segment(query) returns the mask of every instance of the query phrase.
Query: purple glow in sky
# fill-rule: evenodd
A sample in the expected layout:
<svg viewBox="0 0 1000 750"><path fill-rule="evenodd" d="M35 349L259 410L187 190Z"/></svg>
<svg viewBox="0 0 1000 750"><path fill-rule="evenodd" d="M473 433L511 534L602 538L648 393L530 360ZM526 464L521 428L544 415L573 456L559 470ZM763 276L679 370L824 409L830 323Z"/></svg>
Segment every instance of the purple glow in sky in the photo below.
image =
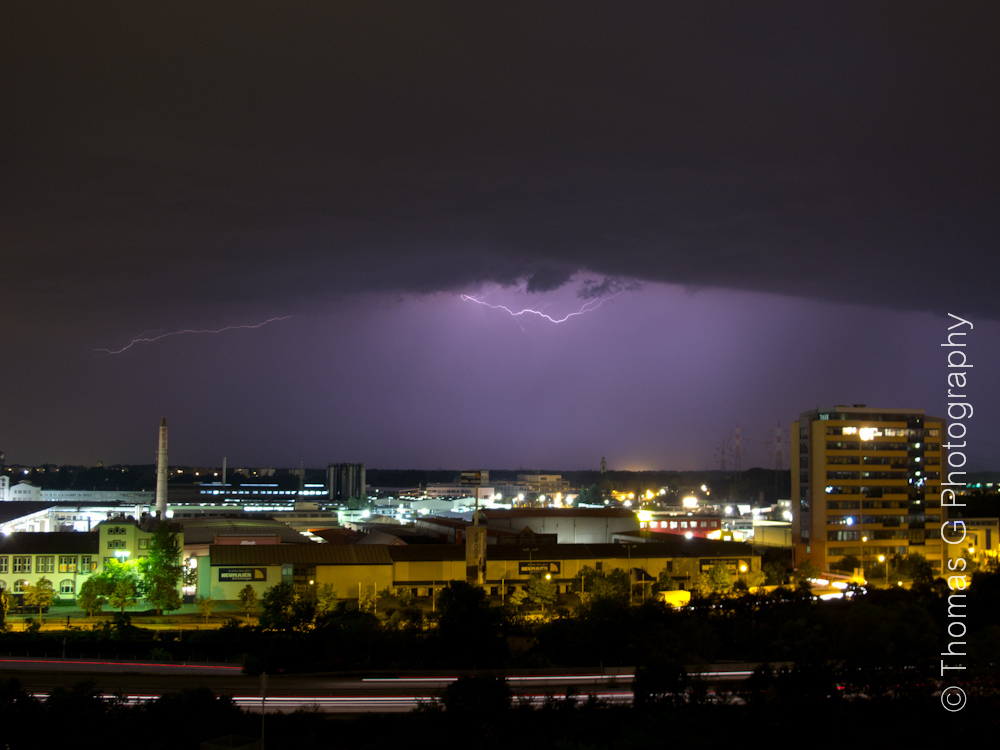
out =
<svg viewBox="0 0 1000 750"><path fill-rule="evenodd" d="M47 392L46 412L67 415L58 421L37 419L37 404L16 404L6 410L5 426L16 426L24 447L10 457L26 462L145 461L152 454L157 416L169 415L172 463L218 463L227 455L231 465L321 466L330 461L361 461L379 467L597 468L602 456L616 469L701 469L713 466L716 448L738 423L746 430L742 465L774 466L768 443L777 422L786 429L802 410L845 403L922 408L939 415L945 409L945 364L940 347L948 321L931 313L910 313L752 293L645 283L559 325L535 316L512 317L506 310L470 304L459 294L406 295L358 294L318 311L299 313L279 326L230 331L225 337L173 337L118 357L93 357L81 346L47 344L50 366L12 383L14 388ZM558 319L581 306L582 275L556 291L529 295L514 288L488 290L493 304L520 310L529 303ZM968 350L977 372L996 372L998 324L978 320ZM998 447L995 433L969 425L973 460L986 466ZM979 413L996 412L996 394L973 374L970 392Z"/></svg>

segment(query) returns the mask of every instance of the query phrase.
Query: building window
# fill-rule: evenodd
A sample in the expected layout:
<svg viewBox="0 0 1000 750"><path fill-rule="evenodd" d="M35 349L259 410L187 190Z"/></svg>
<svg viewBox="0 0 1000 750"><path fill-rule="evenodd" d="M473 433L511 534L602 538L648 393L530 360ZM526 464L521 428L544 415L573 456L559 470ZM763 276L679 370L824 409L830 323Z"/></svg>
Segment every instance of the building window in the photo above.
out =
<svg viewBox="0 0 1000 750"><path fill-rule="evenodd" d="M31 558L28 556L13 556L13 573L31 573Z"/></svg>
<svg viewBox="0 0 1000 750"><path fill-rule="evenodd" d="M71 595L75 594L74 587L74 582L71 580L63 580L60 584L60 594Z"/></svg>
<svg viewBox="0 0 1000 750"><path fill-rule="evenodd" d="M54 562L54 556L36 556L36 572L40 574L53 573L55 569Z"/></svg>
<svg viewBox="0 0 1000 750"><path fill-rule="evenodd" d="M97 566L96 562L88 555L80 557L80 571L85 573L95 571Z"/></svg>
<svg viewBox="0 0 1000 750"><path fill-rule="evenodd" d="M0 574L6 574L8 571L8 558L5 556L0 556Z"/></svg>
<svg viewBox="0 0 1000 750"><path fill-rule="evenodd" d="M139 549L148 549L148 545L149 541L148 539L140 539L138 543Z"/></svg>
<svg viewBox="0 0 1000 750"><path fill-rule="evenodd" d="M13 593L17 594L25 592L25 589L29 584L28 580L20 579L14 582Z"/></svg>
<svg viewBox="0 0 1000 750"><path fill-rule="evenodd" d="M59 567L58 572L63 573L76 573L77 560L76 556L60 556L59 561Z"/></svg>

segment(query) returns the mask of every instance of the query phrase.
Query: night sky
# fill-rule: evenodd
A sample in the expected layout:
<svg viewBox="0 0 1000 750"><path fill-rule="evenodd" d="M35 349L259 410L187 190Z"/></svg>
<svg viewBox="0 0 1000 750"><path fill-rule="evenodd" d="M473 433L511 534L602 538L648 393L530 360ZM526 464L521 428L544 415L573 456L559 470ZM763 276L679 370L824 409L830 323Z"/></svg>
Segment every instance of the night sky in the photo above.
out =
<svg viewBox="0 0 1000 750"><path fill-rule="evenodd" d="M775 466L766 441L805 410L844 403L945 412L947 312L970 319L969 456L972 469L1000 469L1000 352L998 150L1000 142L1000 4L958 2L763 3L657 2L241 3L4 3L0 11L0 443L9 463L153 462L160 416L170 421L171 463L288 466L355 461L382 468L597 468L603 455L613 469L700 469L718 465L717 448L738 423L744 429L743 466Z"/></svg>

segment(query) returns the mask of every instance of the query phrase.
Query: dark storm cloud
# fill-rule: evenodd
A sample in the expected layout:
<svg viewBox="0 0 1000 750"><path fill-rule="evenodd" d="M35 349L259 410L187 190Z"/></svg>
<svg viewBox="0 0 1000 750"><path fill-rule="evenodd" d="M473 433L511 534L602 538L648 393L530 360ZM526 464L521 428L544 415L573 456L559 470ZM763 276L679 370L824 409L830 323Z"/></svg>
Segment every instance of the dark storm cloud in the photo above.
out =
<svg viewBox="0 0 1000 750"><path fill-rule="evenodd" d="M619 294L624 291L638 291L641 287L640 283L633 281L628 281L615 277L606 277L600 283L591 279L585 279L582 285L577 291L577 296L582 299L596 299Z"/></svg>
<svg viewBox="0 0 1000 750"><path fill-rule="evenodd" d="M576 269L570 268L561 268L545 267L533 273L527 282L526 289L529 293L550 291L559 288L568 282Z"/></svg>
<svg viewBox="0 0 1000 750"><path fill-rule="evenodd" d="M143 4L4 5L0 27L3 174L0 210L9 305L41 300L39 316L180 305L253 303L288 310L350 290L432 291L528 280L528 291L553 289L578 270L615 277L764 291L914 310L954 311L1000 318L991 287L997 241L997 6L991 3L695 4L661 3L545 3Z"/></svg>

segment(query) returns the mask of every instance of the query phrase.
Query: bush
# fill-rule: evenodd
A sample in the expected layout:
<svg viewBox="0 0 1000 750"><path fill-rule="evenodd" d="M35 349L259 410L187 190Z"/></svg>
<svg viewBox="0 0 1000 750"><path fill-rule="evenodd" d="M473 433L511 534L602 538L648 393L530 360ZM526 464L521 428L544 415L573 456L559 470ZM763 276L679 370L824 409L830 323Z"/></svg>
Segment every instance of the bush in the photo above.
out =
<svg viewBox="0 0 1000 750"><path fill-rule="evenodd" d="M483 674L481 675L463 675L445 689L441 701L447 712L468 717L486 718L494 717L507 711L511 704L511 691L504 676Z"/></svg>

